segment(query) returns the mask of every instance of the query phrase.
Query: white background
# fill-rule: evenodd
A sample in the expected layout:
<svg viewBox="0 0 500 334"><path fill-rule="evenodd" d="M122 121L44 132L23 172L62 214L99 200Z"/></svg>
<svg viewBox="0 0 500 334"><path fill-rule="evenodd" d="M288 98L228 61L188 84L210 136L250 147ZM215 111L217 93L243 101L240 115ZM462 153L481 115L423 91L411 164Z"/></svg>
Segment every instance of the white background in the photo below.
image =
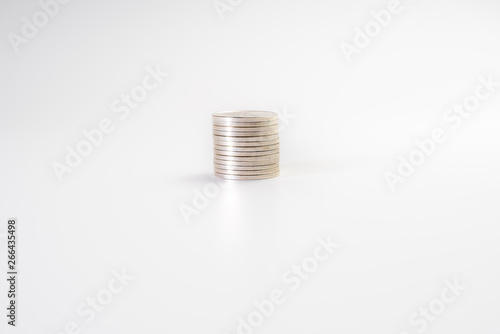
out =
<svg viewBox="0 0 500 334"><path fill-rule="evenodd" d="M16 54L6 34L21 34L22 17L30 18L41 9L36 0L2 1L0 7L1 47L0 192L0 233L5 233L8 217L19 218L19 301L18 328L6 326L7 281L0 283L1 333L60 333L72 320L81 325L82 333L236 333L237 318L249 316L254 301L268 298L273 289L285 290L288 298L254 333L364 333L379 334L419 333L407 318L441 294L445 279L457 279L468 288L425 332L500 334L500 186L500 89L455 131L441 120L446 110L473 93L481 75L500 79L500 3L492 0L402 1L402 9L372 42L348 63L339 48L341 42L353 43L356 28L372 20L370 12L387 8L387 1L246 0L220 19L210 0L170 1L122 1L72 0ZM180 204L191 205L196 193L212 181L211 112L237 109L284 110L293 115L281 130L281 176L277 179L253 182L218 182L226 188L186 223L179 211ZM414 140L427 138L435 127L445 127L449 139L392 193L383 174L397 169L399 155L408 156L415 148ZM67 150L85 139L81 131L95 129L103 118L111 118L116 128L60 183L51 165L64 162ZM317 238L330 235L341 247L293 293L281 279L284 272L313 253ZM141 82L149 65L169 72L168 78L123 121L111 111L112 102ZM136 278L88 325L76 312L77 306L106 287L115 270L125 270ZM1 262L6 262L5 240L1 240Z"/></svg>

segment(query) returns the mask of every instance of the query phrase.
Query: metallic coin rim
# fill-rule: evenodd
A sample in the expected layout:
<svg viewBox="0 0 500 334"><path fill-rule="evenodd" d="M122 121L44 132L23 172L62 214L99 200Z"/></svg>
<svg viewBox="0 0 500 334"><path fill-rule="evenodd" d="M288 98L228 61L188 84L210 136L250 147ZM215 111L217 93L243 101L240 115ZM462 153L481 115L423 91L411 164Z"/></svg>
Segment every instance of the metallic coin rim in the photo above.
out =
<svg viewBox="0 0 500 334"><path fill-rule="evenodd" d="M279 131L269 131L249 132L241 132L221 131L213 131L213 135L219 136L234 137L259 137L264 136L279 135Z"/></svg>
<svg viewBox="0 0 500 334"><path fill-rule="evenodd" d="M212 135L214 142L246 142L264 142L268 141L279 140L279 134L262 136L242 137L237 137L214 135L216 134Z"/></svg>
<svg viewBox="0 0 500 334"><path fill-rule="evenodd" d="M245 124L250 123L257 123L268 122L279 121L278 117L267 118L259 117L250 117L246 118L240 117L215 117L211 118L219 122L234 123L241 123Z"/></svg>
<svg viewBox="0 0 500 334"><path fill-rule="evenodd" d="M257 146L257 148L236 147L234 146L224 146L214 145L214 150L226 152L239 152L237 153L246 152L257 152L274 151L278 150L281 148L277 145L261 146Z"/></svg>
<svg viewBox="0 0 500 334"><path fill-rule="evenodd" d="M261 160L257 161L245 160L222 160L214 159L213 162L215 164L228 167L237 166L251 167L252 166L260 166L278 164L280 163L279 159L271 160Z"/></svg>
<svg viewBox="0 0 500 334"><path fill-rule="evenodd" d="M256 160L258 161L252 160L227 160L215 159L214 157L213 163L219 165L226 166L230 167L234 165L239 165L247 167L249 167L253 165L258 166L269 165L278 164L280 163L279 159L267 160Z"/></svg>
<svg viewBox="0 0 500 334"><path fill-rule="evenodd" d="M243 163L237 164L239 163L233 164L221 164L220 162L214 161L213 164L214 164L214 168L227 169L242 169L247 170L253 168L257 170L266 169L268 168L279 167L279 161L268 164L253 164Z"/></svg>
<svg viewBox="0 0 500 334"><path fill-rule="evenodd" d="M253 176L269 174L276 173L280 172L279 169L273 169L275 170L261 171L264 173L259 173L259 171L248 171L234 172L230 172L214 170L214 173L222 174L224 175L243 176Z"/></svg>
<svg viewBox="0 0 500 334"><path fill-rule="evenodd" d="M236 129L240 130L251 129L255 129L268 128L279 125L278 124L278 123L275 124L265 124L259 125L261 124L255 124L243 126L238 124L222 124L224 125L218 124L213 124L212 126L212 130L214 127L221 128L225 128L220 130L229 129Z"/></svg>
<svg viewBox="0 0 500 334"><path fill-rule="evenodd" d="M266 151L243 152L237 152L223 151L214 149L214 154L226 156L245 157L245 156L249 157L258 156L265 156L275 154L279 154L279 149Z"/></svg>
<svg viewBox="0 0 500 334"><path fill-rule="evenodd" d="M264 142L226 142L228 141L221 142L214 142L214 145L220 146L231 147L239 148L252 147L265 147L275 145L279 145L279 140L274 140L276 141ZM223 144L225 145L221 145L221 143Z"/></svg>
<svg viewBox="0 0 500 334"><path fill-rule="evenodd" d="M244 166L235 166L221 165L214 163L214 169L227 170L231 171L232 170L236 171L241 170L241 171L252 170L266 170L275 168L279 168L279 163L271 164L273 165L264 165Z"/></svg>
<svg viewBox="0 0 500 334"><path fill-rule="evenodd" d="M272 168L276 167L280 165L280 161L265 161L257 162L253 165L251 161L217 161L213 160L214 168L225 169L235 169L242 168L247 169L253 167L254 167L259 170L262 169L268 168Z"/></svg>
<svg viewBox="0 0 500 334"><path fill-rule="evenodd" d="M278 149L279 151L279 143L274 145L265 146L247 147L225 146L218 145L214 145L214 150L222 151L227 152L262 152L274 150Z"/></svg>
<svg viewBox="0 0 500 334"><path fill-rule="evenodd" d="M215 124L215 126L213 123L212 128L215 131L226 131L247 132L256 132L265 130L270 131L278 130L279 126L276 124L277 125L259 126L248 126L244 127L238 126L220 126Z"/></svg>
<svg viewBox="0 0 500 334"><path fill-rule="evenodd" d="M278 163L279 165L279 161L264 161L260 162L236 161L234 161L214 160L214 164L226 166L239 166L246 167L259 166L272 165Z"/></svg>
<svg viewBox="0 0 500 334"><path fill-rule="evenodd" d="M222 126L226 127L245 128L263 127L268 126L274 126L279 125L279 120L261 121L244 122L225 120L221 120L213 119L212 122L212 126Z"/></svg>
<svg viewBox="0 0 500 334"><path fill-rule="evenodd" d="M275 145L279 144L279 141L266 142L256 141L251 141L243 142L245 141L235 142L230 142L225 141L221 142L217 142L213 144L218 144L218 146L237 147L255 147L268 146Z"/></svg>
<svg viewBox="0 0 500 334"><path fill-rule="evenodd" d="M278 124L274 125L258 126L248 126L244 127L236 126L222 126L214 124L212 127L213 130L222 131L246 132L257 132L265 130L273 131L275 130L279 130L279 128Z"/></svg>
<svg viewBox="0 0 500 334"><path fill-rule="evenodd" d="M217 173L215 173L215 175L221 178L229 180L261 180L275 178L279 176L281 174L278 172L276 173L267 174L252 176L241 176L229 175Z"/></svg>
<svg viewBox="0 0 500 334"><path fill-rule="evenodd" d="M259 171L260 170L254 171L229 171L219 170L215 169L214 171L217 173L226 175L243 176L251 176L268 174L275 173L279 172L279 168L280 167L272 169Z"/></svg>
<svg viewBox="0 0 500 334"><path fill-rule="evenodd" d="M253 157L237 156L233 156L221 154L214 152L214 158L216 158L220 160L227 160L234 161L232 160L248 161L251 159L255 159L255 161L265 160L278 159L280 157L279 153L272 153Z"/></svg>

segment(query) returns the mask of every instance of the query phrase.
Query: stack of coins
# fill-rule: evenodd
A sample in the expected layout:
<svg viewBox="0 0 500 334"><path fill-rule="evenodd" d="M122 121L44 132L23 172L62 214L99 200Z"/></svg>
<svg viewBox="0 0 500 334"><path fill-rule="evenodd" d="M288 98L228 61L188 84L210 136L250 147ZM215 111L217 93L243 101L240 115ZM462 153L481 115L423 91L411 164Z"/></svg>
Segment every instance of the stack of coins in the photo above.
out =
<svg viewBox="0 0 500 334"><path fill-rule="evenodd" d="M273 178L279 176L279 149L278 118L277 113L261 111L235 111L231 112L220 112L212 114L213 126L214 154L214 170L216 175L225 179L240 180L255 180Z"/></svg>

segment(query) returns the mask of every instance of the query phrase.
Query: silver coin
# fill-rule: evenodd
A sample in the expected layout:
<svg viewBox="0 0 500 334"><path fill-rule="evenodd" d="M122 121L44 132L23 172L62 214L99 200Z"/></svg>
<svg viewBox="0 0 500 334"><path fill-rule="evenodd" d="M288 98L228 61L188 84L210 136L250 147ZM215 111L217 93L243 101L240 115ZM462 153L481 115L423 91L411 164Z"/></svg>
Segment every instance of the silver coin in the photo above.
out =
<svg viewBox="0 0 500 334"><path fill-rule="evenodd" d="M217 112L212 114L212 118L235 119L241 121L266 121L271 120L278 119L278 115L276 113L267 111L227 111L223 112Z"/></svg>
<svg viewBox="0 0 500 334"><path fill-rule="evenodd" d="M221 123L234 123L246 125L256 123L276 122L280 122L278 117L268 117L270 118L262 117L245 117L247 118L241 117L212 117L212 121L214 122Z"/></svg>
<svg viewBox="0 0 500 334"><path fill-rule="evenodd" d="M213 130L213 135L221 136L234 137L258 137L263 136L278 135L278 131L270 130L272 131L266 131L268 130L250 132L234 131L225 131Z"/></svg>
<svg viewBox="0 0 500 334"><path fill-rule="evenodd" d="M218 146L233 147L237 148L250 147L265 147L273 145L279 145L279 140L275 140L271 141L253 142L242 142L222 141L214 141L214 145Z"/></svg>
<svg viewBox="0 0 500 334"><path fill-rule="evenodd" d="M275 172L277 173L264 174L260 175L251 175L253 176L248 175L244 176L238 175L230 175L218 173L215 173L216 176L226 179L231 180L260 180L274 178L279 176L279 172Z"/></svg>
<svg viewBox="0 0 500 334"><path fill-rule="evenodd" d="M265 161L274 162L279 160L279 154L275 154L260 156L249 157L235 156L231 156L219 155L215 153L214 154L214 159L221 161L229 161L246 162L246 161L250 162L254 161L255 162L261 162Z"/></svg>
<svg viewBox="0 0 500 334"><path fill-rule="evenodd" d="M269 151L279 149L279 144L275 144L275 145L262 146L252 147L244 147L232 146L214 145L214 150L228 152L228 153L233 152L256 152Z"/></svg>
<svg viewBox="0 0 500 334"><path fill-rule="evenodd" d="M213 130L216 131L222 131L243 132L250 132L271 131L278 131L279 128L278 125L262 126L243 127L233 126L225 126L213 125Z"/></svg>
<svg viewBox="0 0 500 334"><path fill-rule="evenodd" d="M267 170L277 168L279 168L279 163L277 163L269 165L264 165L244 166L236 166L220 165L216 163L214 163L214 169L232 171L250 171L263 170Z"/></svg>
<svg viewBox="0 0 500 334"><path fill-rule="evenodd" d="M215 149L214 148L214 153L218 155L228 156L239 157L239 156L244 157L264 156L274 154L279 154L279 150L278 149L265 151L243 152L237 152L223 151Z"/></svg>
<svg viewBox="0 0 500 334"><path fill-rule="evenodd" d="M217 165L217 167L225 169L230 169L234 167L249 167L260 166L260 167L256 169L263 169L265 165L269 168L270 168L275 165L279 165L279 160L269 160L251 161L229 160L221 160L215 159L213 160L214 166Z"/></svg>
<svg viewBox="0 0 500 334"><path fill-rule="evenodd" d="M242 176L251 175L258 175L269 174L279 172L279 168L274 168L272 169L265 170L249 171L231 171L215 169L215 172L218 173L226 175L238 175Z"/></svg>
<svg viewBox="0 0 500 334"><path fill-rule="evenodd" d="M237 170L246 171L261 170L274 169L279 168L279 162L274 162L270 164L264 165L254 165L250 166L246 165L230 165L222 164L215 162L214 163L214 169L217 169L231 171L239 171Z"/></svg>
<svg viewBox="0 0 500 334"><path fill-rule="evenodd" d="M248 122L244 122L225 120L214 119L212 121L213 126L222 127L226 127L247 128L262 127L275 126L279 125L279 121L278 120L254 122L246 121Z"/></svg>
<svg viewBox="0 0 500 334"><path fill-rule="evenodd" d="M215 160L213 161L214 165L214 169L216 167L215 166L222 169L233 169L237 167L242 167L251 168L255 167L255 169L259 170L267 168L272 168L276 166L277 164L279 167L279 161L272 161L268 162L264 161L259 162L251 161L225 161Z"/></svg>
<svg viewBox="0 0 500 334"><path fill-rule="evenodd" d="M258 166L273 165L278 164L280 163L279 159L271 160L231 160L215 159L214 157L214 164L220 165L229 168L233 166L238 166L247 167Z"/></svg>
<svg viewBox="0 0 500 334"><path fill-rule="evenodd" d="M272 165L280 162L278 161L280 160L270 161L234 161L220 160L214 159L214 164L226 166L239 166L246 167L259 166Z"/></svg>
<svg viewBox="0 0 500 334"><path fill-rule="evenodd" d="M279 128L278 124L259 126L226 126L214 124L212 124L212 129L220 131L239 131L250 132L254 131L271 130L278 130Z"/></svg>
<svg viewBox="0 0 500 334"><path fill-rule="evenodd" d="M225 179L240 180L255 180L271 178L279 176L279 126L277 114L273 112L259 111L232 111L230 112L220 112L212 114L214 153L214 170L216 175Z"/></svg>
<svg viewBox="0 0 500 334"><path fill-rule="evenodd" d="M244 148L251 147L249 148L265 147L273 145L279 145L279 140L269 141L258 141L240 142L236 142L230 141L224 140L226 141L214 141L214 145L218 146L222 146L230 148Z"/></svg>
<svg viewBox="0 0 500 334"><path fill-rule="evenodd" d="M233 137L218 135L212 135L214 142L226 142L230 143L241 142L264 142L268 141L279 140L279 135L268 135L264 136L248 137Z"/></svg>

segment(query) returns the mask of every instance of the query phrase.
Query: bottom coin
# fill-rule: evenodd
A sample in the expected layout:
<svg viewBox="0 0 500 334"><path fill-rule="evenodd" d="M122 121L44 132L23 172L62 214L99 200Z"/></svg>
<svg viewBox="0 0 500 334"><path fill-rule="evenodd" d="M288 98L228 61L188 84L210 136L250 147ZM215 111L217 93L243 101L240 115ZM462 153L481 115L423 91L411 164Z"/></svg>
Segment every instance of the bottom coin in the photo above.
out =
<svg viewBox="0 0 500 334"><path fill-rule="evenodd" d="M247 170L243 171L239 170L230 170L218 169L214 169L215 173L224 174L224 175L245 176L250 176L268 174L275 173L279 172L279 168L280 167L266 170L251 170L253 171Z"/></svg>
<svg viewBox="0 0 500 334"><path fill-rule="evenodd" d="M272 164L268 165L257 165L245 166L233 165L229 165L214 163L214 169L222 170L235 171L250 171L269 170L279 168L279 163Z"/></svg>
<svg viewBox="0 0 500 334"><path fill-rule="evenodd" d="M239 175L232 175L217 173L216 171L215 175L222 178L230 180L260 180L274 178L279 176L279 172L267 174L253 175L243 175L245 176Z"/></svg>

